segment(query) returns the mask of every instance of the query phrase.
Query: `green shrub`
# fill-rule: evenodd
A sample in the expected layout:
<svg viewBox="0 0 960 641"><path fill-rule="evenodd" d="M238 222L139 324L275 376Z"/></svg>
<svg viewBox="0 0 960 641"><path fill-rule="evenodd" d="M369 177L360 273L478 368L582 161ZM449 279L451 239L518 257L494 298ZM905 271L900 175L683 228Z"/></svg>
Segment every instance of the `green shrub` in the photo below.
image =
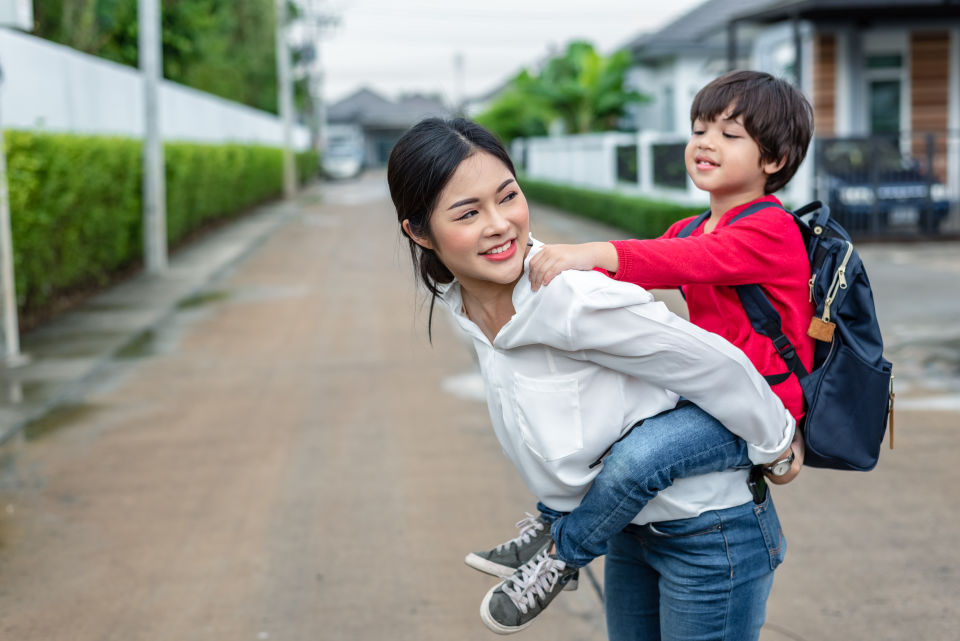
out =
<svg viewBox="0 0 960 641"><path fill-rule="evenodd" d="M672 224L681 219L702 213L706 207L684 205L612 192L600 191L551 183L522 177L521 184L524 194L529 200L558 208L594 220L618 227L634 238L651 238L660 236Z"/></svg>
<svg viewBox="0 0 960 641"><path fill-rule="evenodd" d="M5 132L17 296L21 313L43 308L60 295L77 289L101 286L121 270L142 259L141 144L137 139L9 131ZM165 147L167 222L168 240L171 246L205 223L237 214L282 193L282 150L264 146L167 143ZM319 158L314 151L297 154L297 167L302 179L316 172Z"/></svg>
<svg viewBox="0 0 960 641"><path fill-rule="evenodd" d="M296 154L296 163L298 184L303 185L313 180L318 176L320 169L320 153L314 150L308 150Z"/></svg>

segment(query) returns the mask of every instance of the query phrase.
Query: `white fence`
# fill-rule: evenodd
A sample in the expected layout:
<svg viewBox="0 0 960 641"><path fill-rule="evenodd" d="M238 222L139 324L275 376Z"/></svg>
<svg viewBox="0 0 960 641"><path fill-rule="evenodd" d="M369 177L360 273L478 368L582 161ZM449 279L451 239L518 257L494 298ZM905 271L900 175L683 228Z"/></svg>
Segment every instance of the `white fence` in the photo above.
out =
<svg viewBox="0 0 960 641"><path fill-rule="evenodd" d="M4 128L85 134L117 135L138 138L143 137L144 121L142 81L138 69L97 58L54 43L0 27L0 61L4 79L0 87L0 114ZM165 80L160 85L161 136L166 140L191 141L212 143L233 142L283 146L282 122L275 115ZM310 143L309 129L295 125L292 134L292 144L295 149L307 149Z"/></svg>
<svg viewBox="0 0 960 641"><path fill-rule="evenodd" d="M514 140L511 151L514 161L522 167L529 178L601 190L615 191L686 204L708 204L708 195L695 187L686 173L683 161L683 150L688 136L645 131L637 133L613 132L522 139ZM797 207L813 199L812 151L779 198Z"/></svg>

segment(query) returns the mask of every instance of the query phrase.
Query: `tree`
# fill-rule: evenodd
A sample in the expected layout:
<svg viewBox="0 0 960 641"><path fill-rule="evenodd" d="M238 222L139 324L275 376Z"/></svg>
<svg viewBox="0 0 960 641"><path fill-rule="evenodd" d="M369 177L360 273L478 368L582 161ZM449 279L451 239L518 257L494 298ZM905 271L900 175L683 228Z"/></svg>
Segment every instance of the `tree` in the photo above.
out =
<svg viewBox="0 0 960 641"><path fill-rule="evenodd" d="M258 108L276 112L275 7L273 0L165 0L162 4L162 29L164 77L177 82ZM58 42L79 50L123 64L136 66L138 62L137 0L33 0L35 35Z"/></svg>
<svg viewBox="0 0 960 641"><path fill-rule="evenodd" d="M547 132L552 122L559 121L566 132L573 133L616 130L629 105L647 100L640 92L624 89L624 77L632 62L627 51L620 51L605 57L597 53L592 45L586 42L576 41L569 44L564 53L547 61L537 75L525 70L515 77L488 110L477 116L477 121L493 130L506 140L519 136L540 135Z"/></svg>

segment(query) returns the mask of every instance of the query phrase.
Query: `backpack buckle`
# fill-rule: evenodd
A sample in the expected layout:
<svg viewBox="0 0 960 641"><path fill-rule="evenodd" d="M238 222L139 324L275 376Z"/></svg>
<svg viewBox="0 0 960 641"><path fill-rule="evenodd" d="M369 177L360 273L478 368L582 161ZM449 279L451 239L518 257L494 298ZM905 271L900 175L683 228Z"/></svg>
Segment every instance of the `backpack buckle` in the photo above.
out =
<svg viewBox="0 0 960 641"><path fill-rule="evenodd" d="M794 348L787 337L783 335L780 335L772 340L772 341L777 352L785 362L789 364L792 359L796 358L796 353Z"/></svg>

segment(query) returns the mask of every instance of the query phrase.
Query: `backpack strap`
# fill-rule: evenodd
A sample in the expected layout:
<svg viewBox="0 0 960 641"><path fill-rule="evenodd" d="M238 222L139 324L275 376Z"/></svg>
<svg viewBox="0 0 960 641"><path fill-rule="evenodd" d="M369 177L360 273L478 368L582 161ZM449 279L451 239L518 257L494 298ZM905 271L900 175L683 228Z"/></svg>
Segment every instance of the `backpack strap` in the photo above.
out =
<svg viewBox="0 0 960 641"><path fill-rule="evenodd" d="M803 380L808 374L794 347L782 330L781 317L758 284L735 286L737 293L754 330L770 338L777 352L788 368L788 373L780 375L765 377L769 385L775 385L784 381L792 374ZM759 211L772 207L788 211L778 204L763 202L752 205L732 218L729 224Z"/></svg>
<svg viewBox="0 0 960 641"><path fill-rule="evenodd" d="M769 384L774 385L787 379L791 373L802 379L806 377L808 373L791 342L782 331L781 318L759 285L740 285L735 287L737 293L754 330L771 339L776 350L789 370L789 374L770 377L766 377Z"/></svg>
<svg viewBox="0 0 960 641"><path fill-rule="evenodd" d="M685 238L690 236L710 215L711 211L709 209L692 220L677 234L676 238ZM684 300L685 300L685 295L681 286L677 288Z"/></svg>
<svg viewBox="0 0 960 641"><path fill-rule="evenodd" d="M703 213L692 220L677 234L676 238L685 238L690 236L710 215L710 210L708 210Z"/></svg>

